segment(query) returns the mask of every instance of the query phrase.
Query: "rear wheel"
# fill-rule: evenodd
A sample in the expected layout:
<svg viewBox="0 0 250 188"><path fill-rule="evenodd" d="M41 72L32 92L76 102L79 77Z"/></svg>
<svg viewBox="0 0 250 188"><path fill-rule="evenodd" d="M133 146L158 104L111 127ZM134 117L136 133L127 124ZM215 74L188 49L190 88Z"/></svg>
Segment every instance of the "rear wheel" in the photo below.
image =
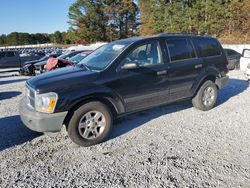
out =
<svg viewBox="0 0 250 188"><path fill-rule="evenodd" d="M99 102L89 102L78 108L74 113L69 123L68 128L68 134L72 141L77 144L81 146L89 146L97 144L102 142L106 139L109 134L112 127L112 116L110 110L103 104Z"/></svg>
<svg viewBox="0 0 250 188"><path fill-rule="evenodd" d="M194 107L200 110L205 111L212 109L215 105L217 100L217 87L214 82L213 82L209 80L207 81L205 81L200 88L195 96L192 100L192 103Z"/></svg>

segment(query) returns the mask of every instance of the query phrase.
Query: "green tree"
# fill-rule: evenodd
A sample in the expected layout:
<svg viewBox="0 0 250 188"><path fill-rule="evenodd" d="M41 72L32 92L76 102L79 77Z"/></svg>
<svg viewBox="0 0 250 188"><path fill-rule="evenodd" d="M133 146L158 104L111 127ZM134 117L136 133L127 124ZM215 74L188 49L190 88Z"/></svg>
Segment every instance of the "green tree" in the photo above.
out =
<svg viewBox="0 0 250 188"><path fill-rule="evenodd" d="M51 42L58 44L62 44L63 42L63 37L61 32L59 31L57 31L53 34L51 34L50 39Z"/></svg>
<svg viewBox="0 0 250 188"><path fill-rule="evenodd" d="M139 15L137 4L130 0L109 0L106 7L105 12L108 17L109 31L108 35L109 35L110 40L115 39L119 39L128 37L136 35L137 28L138 24L138 13Z"/></svg>
<svg viewBox="0 0 250 188"><path fill-rule="evenodd" d="M101 41L105 41L107 38L106 33L107 17L105 16L104 9L104 5L101 0L92 1L86 0L77 0L70 8L69 12L69 16L70 20L69 23L74 31L77 37L78 42L82 43L86 43L93 42L101 40Z"/></svg>
<svg viewBox="0 0 250 188"><path fill-rule="evenodd" d="M153 9L152 0L139 0L138 3L140 14L140 22L139 33L142 35L147 35L154 34L156 33L156 29L154 29L154 21L152 13L152 11L155 11L155 9Z"/></svg>
<svg viewBox="0 0 250 188"><path fill-rule="evenodd" d="M92 1L88 0L78 0L70 7L69 14L70 24L77 38L77 41L81 43L89 43L99 41L108 41L116 39L123 38L136 35L138 15L138 9L136 4L131 0L105 0L107 1L99 0Z"/></svg>

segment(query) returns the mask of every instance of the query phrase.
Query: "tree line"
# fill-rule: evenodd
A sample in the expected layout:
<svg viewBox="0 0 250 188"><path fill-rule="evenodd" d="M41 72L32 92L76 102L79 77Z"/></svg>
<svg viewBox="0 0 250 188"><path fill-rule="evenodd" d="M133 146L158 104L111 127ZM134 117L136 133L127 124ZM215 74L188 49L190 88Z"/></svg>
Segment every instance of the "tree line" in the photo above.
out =
<svg viewBox="0 0 250 188"><path fill-rule="evenodd" d="M223 42L250 42L250 0L139 0L139 5L141 20L141 24L138 32L142 35L154 34L164 32L180 32L200 34L207 34L212 35L218 38Z"/></svg>
<svg viewBox="0 0 250 188"><path fill-rule="evenodd" d="M71 41L69 36L70 32L64 32L56 31L56 32L51 34L43 33L39 33L33 34L17 32L13 32L7 35L0 35L0 46L14 46L21 45L40 44L50 43L63 44L70 44L75 41Z"/></svg>
<svg viewBox="0 0 250 188"><path fill-rule="evenodd" d="M37 34L19 33L15 32L8 35L0 35L0 46L7 45L15 45L32 44L53 42L59 44L74 44L72 43L86 44L101 41L111 41L124 38L141 35L148 35L166 32L173 33L177 32L201 34L209 34L219 38L222 42L235 43L239 42L243 43L250 42L250 0L136 0L76 0L69 9L68 15L70 28L67 32L56 32L52 34Z"/></svg>

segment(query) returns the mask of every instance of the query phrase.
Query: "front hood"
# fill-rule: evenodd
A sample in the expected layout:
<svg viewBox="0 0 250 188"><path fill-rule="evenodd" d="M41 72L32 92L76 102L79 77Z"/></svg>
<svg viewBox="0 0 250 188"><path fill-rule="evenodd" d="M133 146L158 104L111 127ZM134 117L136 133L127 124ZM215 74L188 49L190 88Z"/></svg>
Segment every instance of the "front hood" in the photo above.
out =
<svg viewBox="0 0 250 188"><path fill-rule="evenodd" d="M38 60L34 60L32 61L27 61L23 63L23 66L30 64L34 64L40 61Z"/></svg>
<svg viewBox="0 0 250 188"><path fill-rule="evenodd" d="M85 85L83 84L88 84L92 82L97 78L98 72L91 71L81 67L71 66L72 67L67 67L48 72L32 78L27 81L27 84L40 93L53 92L62 92L66 90L70 90L72 88L81 87Z"/></svg>

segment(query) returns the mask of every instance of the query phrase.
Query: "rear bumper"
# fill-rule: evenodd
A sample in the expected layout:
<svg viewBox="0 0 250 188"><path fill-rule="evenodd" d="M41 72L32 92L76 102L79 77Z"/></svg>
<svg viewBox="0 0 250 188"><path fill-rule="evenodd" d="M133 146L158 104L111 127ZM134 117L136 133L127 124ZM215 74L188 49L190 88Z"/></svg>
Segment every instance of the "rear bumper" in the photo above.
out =
<svg viewBox="0 0 250 188"><path fill-rule="evenodd" d="M27 107L26 98L23 98L20 103L19 109L22 122L30 129L37 132L58 132L62 129L63 123L64 120L67 114L67 112L56 113L52 114L47 114L38 112L28 106Z"/></svg>
<svg viewBox="0 0 250 188"><path fill-rule="evenodd" d="M224 76L220 78L217 78L215 84L220 88L224 87L227 83L229 80L229 76Z"/></svg>

